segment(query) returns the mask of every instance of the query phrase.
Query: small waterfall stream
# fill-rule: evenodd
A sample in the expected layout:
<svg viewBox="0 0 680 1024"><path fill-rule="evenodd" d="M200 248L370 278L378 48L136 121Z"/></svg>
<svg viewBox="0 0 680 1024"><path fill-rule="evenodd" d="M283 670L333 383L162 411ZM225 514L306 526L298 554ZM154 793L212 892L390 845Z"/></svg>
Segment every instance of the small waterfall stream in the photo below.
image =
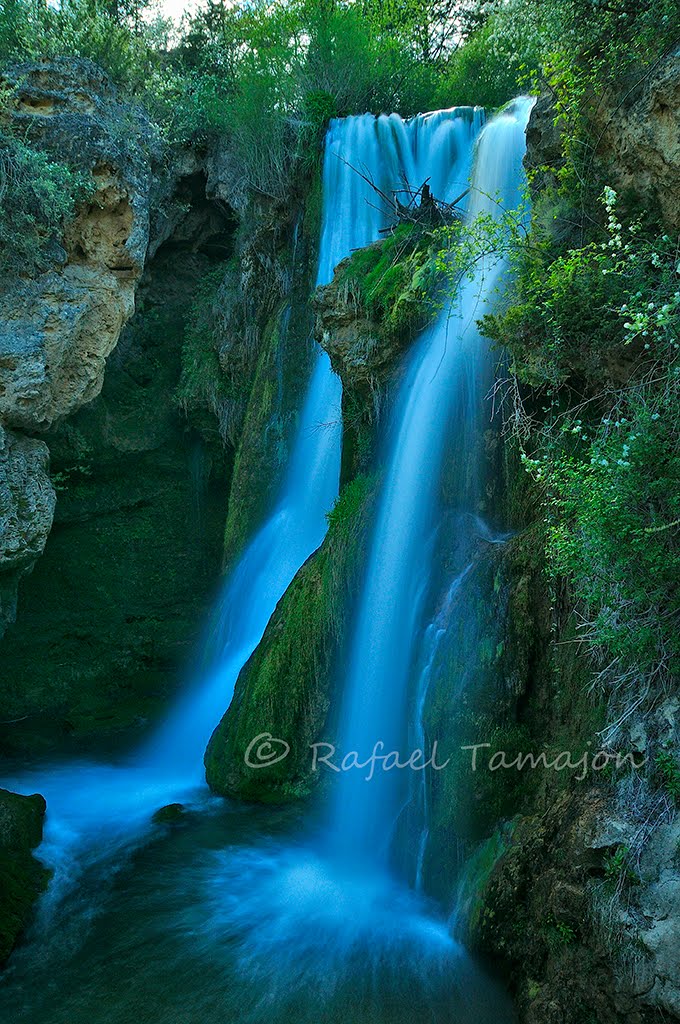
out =
<svg viewBox="0 0 680 1024"><path fill-rule="evenodd" d="M15 1019L34 1024L130 1024L132 1020L293 1024L408 1024L421 1019L446 1024L507 1024L513 1017L507 1001L451 934L446 917L389 870L388 847L405 793L404 779L386 775L368 784L349 773L341 779L324 828L254 811L208 801L201 760L209 736L229 703L239 671L257 645L278 601L299 567L324 538L327 511L337 492L340 449L340 387L323 352L317 354L285 483L272 514L249 544L223 590L215 626L224 643L218 658L172 708L165 722L130 759L114 764L72 763L23 774L2 784L21 792L41 791L49 802L46 838L41 852L56 874L32 939L13 959L8 992L0 998L0 1011L22 1005ZM385 476L357 618L343 708L342 746L364 752L381 739L387 749L400 749L408 733L408 694L428 587L437 489L448 430L453 422L454 444L463 445L480 410L490 373L489 353L473 327L503 268L496 262L463 286L455 308L424 333L410 355L389 430ZM518 204L528 102L520 101L484 128L482 112L464 108L424 115L405 123L400 117L363 115L331 123L324 158L324 200L318 283L327 283L341 258L377 237L386 220L359 171L386 191L429 178L434 195L452 200L465 190L476 154L470 214L495 208L496 192L507 209ZM174 800L202 809L181 829L148 833L153 810ZM427 676L421 678L419 720L427 694Z"/></svg>

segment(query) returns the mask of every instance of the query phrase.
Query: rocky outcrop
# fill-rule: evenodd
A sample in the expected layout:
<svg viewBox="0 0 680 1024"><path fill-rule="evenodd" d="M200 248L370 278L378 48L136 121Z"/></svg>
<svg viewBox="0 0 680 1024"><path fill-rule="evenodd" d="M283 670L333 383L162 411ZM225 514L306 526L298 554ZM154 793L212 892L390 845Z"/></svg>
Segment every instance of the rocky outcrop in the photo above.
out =
<svg viewBox="0 0 680 1024"><path fill-rule="evenodd" d="M374 445L377 423L389 391L396 383L403 366L402 354L436 312L436 239L423 225L400 225L391 235L355 252L336 266L332 282L316 290L313 301L316 339L329 355L333 369L342 379L343 447L342 480L349 480L358 474L370 471L370 453Z"/></svg>
<svg viewBox="0 0 680 1024"><path fill-rule="evenodd" d="M0 478L11 482L14 505L21 510L21 525L13 524L8 504L7 521L0 524L1 544L8 553L0 562L0 589L4 621L14 620L17 578L28 570L44 547L54 508L54 494L47 480L48 452L44 442L19 436L16 431L44 434L56 455L51 472L71 478L81 456L71 451L65 469L61 461L60 424L96 399L102 390L107 362L135 309L137 293L147 262L169 245L183 251L201 251L206 258L188 272L195 290L201 287L200 269L207 272L229 254L234 221L227 207L207 198L203 156L188 150L171 150L161 143L159 132L139 109L121 100L107 76L88 60L61 58L11 65L2 77L12 129L36 148L86 176L92 188L59 238L52 239L47 249L49 266L35 277L18 274L0 279L0 421L14 440L0 448ZM158 398L156 439L163 433L178 381L159 374L169 390ZM181 310L171 297L178 328L196 293L184 290L181 259L178 274ZM176 331L168 364L177 371L181 343ZM9 456L21 452L23 483Z"/></svg>
<svg viewBox="0 0 680 1024"><path fill-rule="evenodd" d="M640 955L634 962L633 979L634 990L644 1004L662 1010L680 1020L680 959L677 954L680 944L680 868L678 852L680 848L680 816L674 816L673 820L665 822L654 834L644 854L641 867L645 883L636 906L622 913L622 923L639 941Z"/></svg>
<svg viewBox="0 0 680 1024"><path fill-rule="evenodd" d="M622 89L594 96L589 117L589 143L591 147L591 172L596 160L606 170L607 182L619 192L633 194L645 201L648 212L657 213L669 232L677 232L680 227L680 131L678 127L678 110L680 106L680 50L676 49L641 72ZM546 185L555 183L554 172L564 164L560 127L553 95L545 92L538 99L532 111L527 130L527 146L525 165L529 171L532 194L536 197Z"/></svg>
<svg viewBox="0 0 680 1024"><path fill-rule="evenodd" d="M348 611L360 579L373 495L372 480L361 476L345 487L329 517L329 531L320 549L302 566L281 599L256 650L238 676L233 701L212 736L205 755L206 777L211 789L223 795L259 802L285 802L307 796L318 782L319 773L314 773L309 745L332 734L336 669L345 653ZM288 756L268 763L261 740L266 732L276 737L277 753L282 751L281 740L289 746Z"/></svg>
<svg viewBox="0 0 680 1024"><path fill-rule="evenodd" d="M315 332L316 338L329 355L333 369L342 378L344 389L370 408L388 372L394 369L395 359L400 349L398 341L387 341L376 317L367 308L353 279L352 270L352 256L340 262L331 283L317 290L314 301L316 316ZM370 248L379 253L383 243L378 241Z"/></svg>
<svg viewBox="0 0 680 1024"><path fill-rule="evenodd" d="M314 302L316 320L315 333L318 341L328 352L334 369L342 379L345 390L367 407L377 404L381 392L400 366L400 356L437 308L434 298L428 303L425 275L429 268L428 261L431 256L432 237L419 225L401 225L395 233L360 250L344 260L336 267L332 282L316 291ZM435 284L433 274L427 285Z"/></svg>
<svg viewBox="0 0 680 1024"><path fill-rule="evenodd" d="M13 65L1 77L12 129L36 147L88 175L93 189L59 239L51 240L49 267L35 278L20 275L1 279L2 316L0 320L0 470L5 515L1 524L0 587L3 623L14 619L17 582L42 552L51 525L55 499L48 477L48 452L44 443L2 430L42 431L96 397L102 386L106 361L134 309L136 286L143 270L149 238L152 161L159 160L160 148L152 127L141 113L119 101L113 85L97 67L85 60L59 59Z"/></svg>
<svg viewBox="0 0 680 1024"><path fill-rule="evenodd" d="M658 827L641 860L639 877L624 857L635 831L627 818L628 807L617 808L611 788L603 778L598 785L572 786L546 805L542 813L519 818L495 850L501 852L486 878L477 878L478 888L472 908L472 942L484 951L500 957L524 1019L529 1024L580 1022L594 1009L601 1024L631 1024L678 1017L678 895L680 888L676 857L679 829L672 821ZM659 807L651 800L646 809L659 811Z"/></svg>
<svg viewBox="0 0 680 1024"><path fill-rule="evenodd" d="M0 966L4 963L12 951L20 934L30 919L34 903L47 884L49 873L35 858L32 851L41 843L46 804L42 795L24 796L0 789Z"/></svg>
<svg viewBox="0 0 680 1024"><path fill-rule="evenodd" d="M522 1019L530 1024L560 1024L567 1021L597 1020L599 1024L613 1024L622 1020L641 1021L642 1016L628 1015L633 1008L633 992L617 992L611 961L588 913L592 872L601 873L603 849L585 849L583 837L603 813L603 797L596 788L583 793L564 793L541 815L519 820L503 843L506 850L477 895L475 943L501 957L510 978Z"/></svg>
<svg viewBox="0 0 680 1024"><path fill-rule="evenodd" d="M600 136L597 140L597 153L614 172L615 180L611 183L620 190L633 189L637 195L645 196L660 211L662 219L669 232L680 230L680 130L677 112L680 108L680 47L668 56L658 61L627 90L624 96L608 95L604 99L597 121L602 125Z"/></svg>
<svg viewBox="0 0 680 1024"><path fill-rule="evenodd" d="M82 60L55 60L13 66L2 79L8 90L12 127L48 153L91 175L92 192L54 250L53 267L35 279L14 279L2 282L3 317L0 326L0 417L7 424L29 430L43 429L93 399L101 390L106 359L116 344L122 327L134 311L135 288L143 269L149 237L153 161L160 162L160 145L150 124L140 112L119 102L113 85L97 67Z"/></svg>
<svg viewBox="0 0 680 1024"><path fill-rule="evenodd" d="M30 568L43 551L53 520L56 497L48 472L49 454L46 444L39 440L18 436L0 426L0 638L6 624L14 620L16 607L18 581Z"/></svg>
<svg viewBox="0 0 680 1024"><path fill-rule="evenodd" d="M532 109L526 131L526 150L524 160L524 165L529 174L529 182L532 196L537 197L546 185L554 183L554 170L562 166L564 161L560 131L555 122L556 116L553 96L549 93L542 93L537 99Z"/></svg>
<svg viewBox="0 0 680 1024"><path fill-rule="evenodd" d="M252 197L246 207L240 206L241 220L234 257L229 265L220 291L217 354L227 388L222 415L225 435L237 448L229 496L225 538L225 566L232 564L277 497L295 434L297 419L311 370L313 354L309 341L314 321L309 299L313 286L319 230L319 183L304 179L299 193L286 204ZM219 203L234 198L231 184L225 177L229 161L219 163L220 175L209 169L207 188Z"/></svg>

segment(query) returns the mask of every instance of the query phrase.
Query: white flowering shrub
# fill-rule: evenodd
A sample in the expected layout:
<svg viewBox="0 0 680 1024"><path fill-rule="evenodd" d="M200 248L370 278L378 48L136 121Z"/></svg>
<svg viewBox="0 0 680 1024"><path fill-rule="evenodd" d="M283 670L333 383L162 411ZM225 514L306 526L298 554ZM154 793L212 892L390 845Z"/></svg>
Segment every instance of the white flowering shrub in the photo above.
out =
<svg viewBox="0 0 680 1024"><path fill-rule="evenodd" d="M516 303L500 315L484 318L485 331L511 348L516 373L540 413L522 436L523 463L538 484L545 519L549 559L553 572L569 579L580 610L582 635L612 672L643 689L680 671L680 272L678 243L667 235L651 238L636 221L626 227L614 189L606 187L601 197L606 221L600 239L549 261L549 244L523 250Z"/></svg>

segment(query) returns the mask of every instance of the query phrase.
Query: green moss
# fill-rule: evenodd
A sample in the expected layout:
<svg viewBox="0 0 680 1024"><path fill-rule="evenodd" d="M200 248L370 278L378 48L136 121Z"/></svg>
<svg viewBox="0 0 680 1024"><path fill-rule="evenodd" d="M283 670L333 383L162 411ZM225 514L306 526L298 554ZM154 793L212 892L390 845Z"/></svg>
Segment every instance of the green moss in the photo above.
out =
<svg viewBox="0 0 680 1024"><path fill-rule="evenodd" d="M313 354L309 341L312 331L312 315L309 301L315 271L321 211L321 179L317 168L301 185L299 232L292 265L286 268L292 283L284 298L279 297L273 309L263 302L262 307L251 310L249 330L256 329L259 337L256 362L253 371L242 366L234 376L233 385L239 392L246 411L239 434L229 498L224 538L224 562L226 567L231 566L276 499L296 434L298 412L302 405L311 368Z"/></svg>
<svg viewBox="0 0 680 1024"><path fill-rule="evenodd" d="M437 258L441 245L435 232L426 232L417 225L401 224L382 241L355 252L351 258L341 265L338 282L360 297L368 313L377 320L388 338L410 338L434 316L438 308L435 300L437 277Z"/></svg>
<svg viewBox="0 0 680 1024"><path fill-rule="evenodd" d="M458 888L457 905L461 917L464 921L466 930L473 935L479 931L483 917L491 912L486 904L487 887L497 865L508 849L516 823L512 821L504 824L493 832L491 836L479 844L467 860L462 871L462 878Z"/></svg>
<svg viewBox="0 0 680 1024"><path fill-rule="evenodd" d="M306 318L306 306L297 310L297 323L288 305L281 305L270 318L263 333L263 342L252 385L234 465L224 537L224 559L227 566L232 565L245 544L274 502L294 439L297 416L296 406L302 399L302 386L306 381L309 365L309 351L296 330L302 317Z"/></svg>
<svg viewBox="0 0 680 1024"><path fill-rule="evenodd" d="M239 678L233 703L212 737L206 753L207 780L212 788L221 793L259 801L285 801L307 795L313 783L309 745L318 738L329 711L333 681L332 670L342 648L348 595L356 586L373 495L373 481L361 476L345 487L329 516L329 532L320 550L301 568L279 604L262 641ZM292 747L288 758L265 769L250 768L245 762L246 751L256 736L269 732Z"/></svg>
<svg viewBox="0 0 680 1024"><path fill-rule="evenodd" d="M216 346L218 338L216 307L218 293L225 276L227 264L219 264L206 273L198 285L194 299L184 319L183 341L181 355L181 375L176 391L176 401L185 413L205 426L204 413L212 414L217 423L212 419L206 429L219 427L221 435L225 434L225 409L231 398L230 384L221 367Z"/></svg>

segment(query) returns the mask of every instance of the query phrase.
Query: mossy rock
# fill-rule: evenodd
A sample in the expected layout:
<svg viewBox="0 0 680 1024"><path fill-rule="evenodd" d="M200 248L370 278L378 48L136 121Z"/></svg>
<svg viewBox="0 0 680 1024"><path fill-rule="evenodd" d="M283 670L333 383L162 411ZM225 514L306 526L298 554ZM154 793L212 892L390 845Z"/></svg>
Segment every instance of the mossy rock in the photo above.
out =
<svg viewBox="0 0 680 1024"><path fill-rule="evenodd" d="M180 822L184 817L186 813L186 809L184 805L180 803L171 803L160 808L153 814L152 819L153 823L171 825Z"/></svg>
<svg viewBox="0 0 680 1024"><path fill-rule="evenodd" d="M260 802L284 802L306 796L313 786L309 745L318 739L329 717L335 680L333 666L341 663L349 598L356 592L373 498L373 480L361 476L345 487L329 517L329 532L320 549L300 569L278 605L261 642L238 678L233 703L210 739L205 758L207 780L212 789L221 794ZM250 744L267 733L289 746L289 755L265 767L257 767L257 757Z"/></svg>
<svg viewBox="0 0 680 1024"><path fill-rule="evenodd" d="M399 367L401 355L418 333L436 314L439 307L436 297L438 236L413 226L401 225L389 236L355 252L337 266L332 282L318 289L314 299L316 318L315 334L319 342L329 354L333 368L341 377L345 391L365 406L365 414L369 416L379 411L381 391Z"/></svg>
<svg viewBox="0 0 680 1024"><path fill-rule="evenodd" d="M42 795L23 796L4 790L0 790L0 965L6 961L31 918L34 903L46 887L49 879L49 871L34 858L32 851L41 843L46 804Z"/></svg>
<svg viewBox="0 0 680 1024"><path fill-rule="evenodd" d="M312 354L308 342L311 325L311 316L307 303L298 299L280 304L268 320L262 332L262 343L252 384L235 459L230 490L224 540L224 560L227 567L233 565L246 543L275 501L295 439L298 410L302 402L312 362Z"/></svg>

